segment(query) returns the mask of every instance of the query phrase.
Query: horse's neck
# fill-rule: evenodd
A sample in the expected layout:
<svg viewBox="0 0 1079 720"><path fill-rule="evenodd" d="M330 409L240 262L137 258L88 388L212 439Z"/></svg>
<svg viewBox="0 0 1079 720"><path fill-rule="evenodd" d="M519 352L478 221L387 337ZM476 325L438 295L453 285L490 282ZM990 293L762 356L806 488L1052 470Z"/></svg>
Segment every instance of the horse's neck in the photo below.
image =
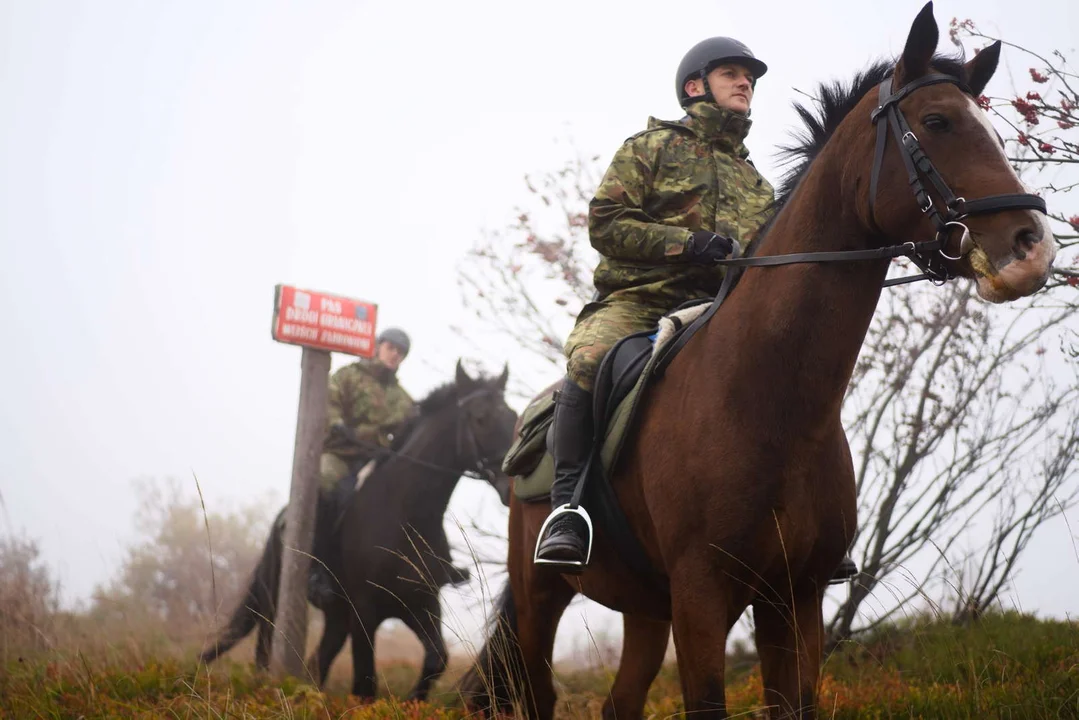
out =
<svg viewBox="0 0 1079 720"><path fill-rule="evenodd" d="M803 423L811 431L829 416L838 419L842 398L878 301L888 261L859 261L829 264L806 264L746 270L738 287L708 327L695 372L715 377L725 384L721 393L772 428L791 428L792 423ZM838 180L845 172L839 152L825 148L763 240L758 255L862 249L872 240L853 211L854 199L842 191ZM724 367L715 367L715 358L722 359Z"/></svg>
<svg viewBox="0 0 1079 720"><path fill-rule="evenodd" d="M394 458L391 462L393 466L386 474L386 480L403 505L404 513L411 518L442 517L457 483L464 469L458 456L456 437L457 429L455 419L451 418L435 418L418 424L406 443L398 451L401 457Z"/></svg>

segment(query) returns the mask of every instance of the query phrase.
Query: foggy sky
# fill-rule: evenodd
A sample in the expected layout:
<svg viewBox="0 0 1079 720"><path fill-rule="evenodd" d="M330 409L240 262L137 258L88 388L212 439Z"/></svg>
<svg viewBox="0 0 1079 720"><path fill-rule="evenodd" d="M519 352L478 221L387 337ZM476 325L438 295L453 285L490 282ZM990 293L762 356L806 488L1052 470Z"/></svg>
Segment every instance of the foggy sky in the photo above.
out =
<svg viewBox="0 0 1079 720"><path fill-rule="evenodd" d="M524 368L508 345L471 346L449 327L473 322L462 310L454 268L483 229L503 227L526 196L522 175L558 167L575 147L606 159L652 115L677 119L673 72L684 51L703 37L725 33L743 39L771 68L758 87L749 144L758 167L774 183L781 174L773 151L796 125L789 103L822 79L848 76L879 56L897 54L921 3L694 2L398 3L250 0L181 2L0 0L0 335L6 347L0 358L0 491L6 509L1 528L38 539L72 603L110 576L133 534L134 478L197 476L209 507L225 508L268 493L288 497L301 351L270 340L273 286L289 283L378 302L380 326L404 326L413 337L413 350L400 375L414 397L450 379L458 356L474 359L490 370ZM935 4L945 50L950 17L968 17L1016 42L1044 52L1075 42L1075 3L963 0ZM1039 534L1025 558L1010 600L1024 609L1058 617L1079 611L1079 560L1066 524L1059 520ZM505 513L488 487L464 479L450 508L456 520L504 527ZM555 378L535 373L516 379L538 388ZM1008 76L1003 68L989 89L1006 93ZM594 623L611 623L611 616L588 609ZM446 591L447 601L461 603L465 592Z"/></svg>

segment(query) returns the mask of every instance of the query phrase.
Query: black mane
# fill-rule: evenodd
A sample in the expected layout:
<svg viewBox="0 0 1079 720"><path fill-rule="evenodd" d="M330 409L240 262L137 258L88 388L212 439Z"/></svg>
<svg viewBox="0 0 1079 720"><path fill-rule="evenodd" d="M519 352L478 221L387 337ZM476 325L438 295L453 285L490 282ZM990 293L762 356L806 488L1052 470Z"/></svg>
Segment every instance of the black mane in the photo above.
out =
<svg viewBox="0 0 1079 720"><path fill-rule="evenodd" d="M455 382L451 381L440 386L432 390L422 399L417 402L420 415L428 415L437 412L442 409L450 402L456 402L457 398L457 387Z"/></svg>
<svg viewBox="0 0 1079 720"><path fill-rule="evenodd" d="M792 165L780 182L775 203L777 210L783 206L840 124L866 94L891 74L897 61L882 60L856 75L849 84L835 81L820 84L817 94L810 105L796 103L794 107L805 126L803 131L794 135L794 143L779 147L779 155L785 164ZM965 83L964 58L962 54L956 56L935 56L931 66L938 72L953 76Z"/></svg>
<svg viewBox="0 0 1079 720"><path fill-rule="evenodd" d="M455 382L451 381L433 389L423 398L416 403L416 412L407 419L397 430L393 435L393 440L390 446L392 450L400 450L422 420L440 411L448 404L457 400L457 388Z"/></svg>

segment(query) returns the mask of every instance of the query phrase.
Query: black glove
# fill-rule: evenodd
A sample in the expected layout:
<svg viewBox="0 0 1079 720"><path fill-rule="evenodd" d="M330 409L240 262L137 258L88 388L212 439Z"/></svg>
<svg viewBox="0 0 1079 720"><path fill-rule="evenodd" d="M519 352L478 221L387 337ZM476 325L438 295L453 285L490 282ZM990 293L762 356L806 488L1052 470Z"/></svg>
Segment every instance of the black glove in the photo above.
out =
<svg viewBox="0 0 1079 720"><path fill-rule="evenodd" d="M693 232L687 246L686 255L691 263L704 264L709 264L727 257L733 252L734 242L731 238L722 236L708 230L700 230Z"/></svg>
<svg viewBox="0 0 1079 720"><path fill-rule="evenodd" d="M331 425L329 429L331 437L339 440L343 440L357 445L360 442L354 429L348 427L342 423L338 422Z"/></svg>

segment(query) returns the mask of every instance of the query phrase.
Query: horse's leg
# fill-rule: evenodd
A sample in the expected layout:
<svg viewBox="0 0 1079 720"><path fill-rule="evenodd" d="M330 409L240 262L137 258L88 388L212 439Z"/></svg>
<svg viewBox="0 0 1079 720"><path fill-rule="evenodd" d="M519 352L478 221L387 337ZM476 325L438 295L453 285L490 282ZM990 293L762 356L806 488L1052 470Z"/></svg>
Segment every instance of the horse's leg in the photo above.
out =
<svg viewBox="0 0 1079 720"><path fill-rule="evenodd" d="M561 616L577 591L551 569L533 566L532 554L539 528L548 511L543 505L524 505L515 496L511 501L507 560L509 579L498 600L490 634L478 655L474 667L461 680L458 689L470 708L479 712L511 713L519 717L547 720L553 717L556 699L550 667L556 630ZM529 513L527 533L524 517Z"/></svg>
<svg viewBox="0 0 1079 720"><path fill-rule="evenodd" d="M643 712L649 688L661 668L668 644L671 627L670 622L654 620L639 616L623 615L624 630L623 645L619 666L611 692L603 707L603 719L608 720L624 720L643 717Z"/></svg>
<svg viewBox="0 0 1079 720"><path fill-rule="evenodd" d="M568 582L551 569L535 565L532 556L540 527L548 511L544 506L522 504L514 498L511 507L509 535L508 570L516 618L516 634L525 676L525 687L515 689L525 717L547 720L553 717L556 698L551 668L555 636L560 618L577 592Z"/></svg>
<svg viewBox="0 0 1079 720"><path fill-rule="evenodd" d="M308 670L313 670L317 677L320 689L324 684L333 661L339 653L349 635L350 629L349 616L350 608L347 603L333 603L324 612L324 625L321 639L316 652L307 662Z"/></svg>
<svg viewBox="0 0 1079 720"><path fill-rule="evenodd" d="M364 699L374 699L377 693L377 680L374 656L374 636L380 621L373 612L357 606L354 613L350 615L351 648L353 664L353 681L351 693Z"/></svg>
<svg viewBox="0 0 1079 720"><path fill-rule="evenodd" d="M673 629L686 715L696 718L727 718L724 679L727 635L749 602L747 587L717 572L715 564L707 557L701 557L695 563L692 558L682 560L671 575Z"/></svg>
<svg viewBox="0 0 1079 720"><path fill-rule="evenodd" d="M425 601L409 608L408 617L402 619L405 624L419 639L424 649L425 654L418 681L408 696L410 700L426 700L432 686L445 671L447 663L447 651L442 635L441 608L438 595L434 594Z"/></svg>
<svg viewBox="0 0 1079 720"><path fill-rule="evenodd" d="M524 717L539 720L550 720L553 716L557 696L554 688L552 670L554 641L560 619L576 592L556 574L552 576L543 588L532 585L533 595L522 597L514 590L517 607L517 639L524 665L526 687L517 689ZM531 573L532 558L529 552L525 559Z"/></svg>
<svg viewBox="0 0 1079 720"><path fill-rule="evenodd" d="M759 599L753 603L757 650L760 658L765 700L772 718L787 718L812 719L817 717L817 701L820 669L824 640L822 609L823 594L814 583L808 582L794 589L794 603L777 603L772 599Z"/></svg>

